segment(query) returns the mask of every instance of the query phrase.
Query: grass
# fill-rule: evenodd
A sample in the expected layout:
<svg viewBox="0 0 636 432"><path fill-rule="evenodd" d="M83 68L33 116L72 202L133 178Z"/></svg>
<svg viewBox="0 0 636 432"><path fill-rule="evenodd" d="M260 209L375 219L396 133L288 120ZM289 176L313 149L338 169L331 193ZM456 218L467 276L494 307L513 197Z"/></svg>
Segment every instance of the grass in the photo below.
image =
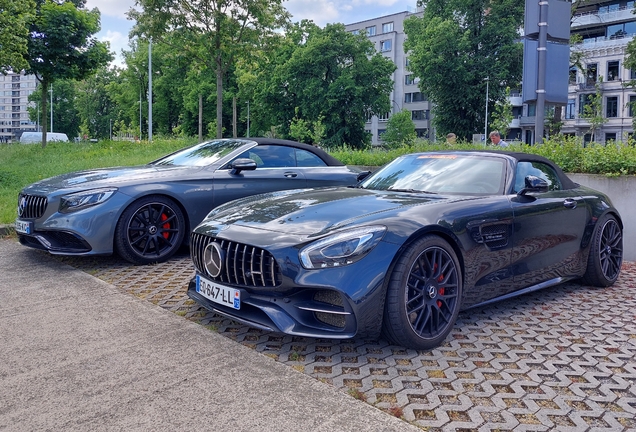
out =
<svg viewBox="0 0 636 432"><path fill-rule="evenodd" d="M143 165L164 155L195 143L196 139L180 139L170 138L138 143L107 141L95 143L62 143L52 142L44 148L37 144L0 144L0 224L11 224L16 220L17 196L22 188L39 180L61 174L79 170L117 166ZM618 145L590 145L584 148L576 139L558 137L539 146L513 145L508 150L540 154L553 160L567 172L602 174L610 176L631 175L636 174L636 147L631 140L628 146ZM380 166L403 154L415 152L450 149L446 143L433 143L418 141L415 145L387 150L383 149L357 150L346 147L332 148L329 152L347 165ZM483 145L476 145L469 143L456 143L452 149L483 149Z"/></svg>
<svg viewBox="0 0 636 432"><path fill-rule="evenodd" d="M96 143L64 143L54 142L50 143L44 148L37 144L6 144L0 145L0 224L11 224L15 221L17 205L17 195L22 188L36 181L64 173L80 170L116 166L123 166L142 165L174 151L195 143L195 139L177 139L163 140L159 139L151 143L145 142L136 143L128 142L103 141Z"/></svg>

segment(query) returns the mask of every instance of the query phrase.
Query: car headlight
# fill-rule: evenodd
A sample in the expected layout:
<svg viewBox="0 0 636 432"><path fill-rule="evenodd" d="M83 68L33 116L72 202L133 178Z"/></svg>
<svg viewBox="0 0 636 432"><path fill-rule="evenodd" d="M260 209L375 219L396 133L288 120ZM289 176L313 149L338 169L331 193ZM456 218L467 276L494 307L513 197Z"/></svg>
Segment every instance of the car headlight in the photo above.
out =
<svg viewBox="0 0 636 432"><path fill-rule="evenodd" d="M345 266L357 262L369 253L379 242L386 231L386 227L382 226L369 226L339 233L324 238L315 242L311 243L302 249L299 253L301 264L307 269L314 269Z"/></svg>
<svg viewBox="0 0 636 432"><path fill-rule="evenodd" d="M64 213L70 213L103 203L111 197L117 190L117 188L105 188L101 189L96 189L79 192L63 196L60 203L59 212Z"/></svg>

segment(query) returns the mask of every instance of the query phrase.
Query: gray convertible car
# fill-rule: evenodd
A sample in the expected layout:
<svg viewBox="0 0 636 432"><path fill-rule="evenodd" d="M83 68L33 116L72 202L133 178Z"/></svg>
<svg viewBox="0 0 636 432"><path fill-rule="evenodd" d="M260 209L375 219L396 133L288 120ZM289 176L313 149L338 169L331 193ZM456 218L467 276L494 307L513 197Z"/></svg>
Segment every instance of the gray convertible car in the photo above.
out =
<svg viewBox="0 0 636 432"><path fill-rule="evenodd" d="M143 166L97 169L66 174L43 180L26 187L20 192L18 200L18 216L15 225L21 244L62 255L104 255L116 252L125 259L136 264L143 264L166 261L190 238L187 234L215 207L231 200L260 193L300 188L356 184L363 173L348 167L319 148L287 140L259 138L221 139L204 142L181 150Z"/></svg>

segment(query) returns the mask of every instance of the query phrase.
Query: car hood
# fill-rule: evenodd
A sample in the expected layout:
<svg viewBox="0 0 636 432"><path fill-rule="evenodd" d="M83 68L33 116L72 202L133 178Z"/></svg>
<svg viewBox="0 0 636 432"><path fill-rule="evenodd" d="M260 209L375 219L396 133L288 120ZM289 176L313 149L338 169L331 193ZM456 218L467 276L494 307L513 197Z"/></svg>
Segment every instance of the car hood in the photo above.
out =
<svg viewBox="0 0 636 432"><path fill-rule="evenodd" d="M25 188L25 192L32 193L45 194L62 190L81 190L112 186L116 186L138 183L164 181L168 178L179 177L184 177L193 172L199 171L200 167L170 166L155 166L145 165L143 166L102 168L68 173L45 179L37 182Z"/></svg>
<svg viewBox="0 0 636 432"><path fill-rule="evenodd" d="M219 207L211 212L200 226L202 232L211 232L226 229L230 226L238 226L302 236L318 236L334 230L344 228L352 224L377 223L389 218L398 217L400 212L407 208L468 198L464 197L368 190L355 188L337 187L278 192L241 199Z"/></svg>

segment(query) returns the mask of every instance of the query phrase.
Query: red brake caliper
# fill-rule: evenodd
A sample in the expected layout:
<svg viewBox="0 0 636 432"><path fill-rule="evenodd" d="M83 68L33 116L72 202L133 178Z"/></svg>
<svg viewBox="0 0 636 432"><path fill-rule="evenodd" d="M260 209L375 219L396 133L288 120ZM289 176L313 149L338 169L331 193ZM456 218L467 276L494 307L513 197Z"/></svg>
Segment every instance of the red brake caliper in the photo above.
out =
<svg viewBox="0 0 636 432"><path fill-rule="evenodd" d="M170 223L164 223L162 227L166 230L170 229ZM166 214L164 213L162 213L161 218L162 221L166 221L168 218ZM167 232L163 232L162 235L165 239L168 239L169 237L169 233Z"/></svg>
<svg viewBox="0 0 636 432"><path fill-rule="evenodd" d="M444 278L444 274L440 274L440 275L437 280L439 284L440 283L443 282ZM444 295L445 289L443 287L438 290L438 294L440 295ZM437 306L441 308L442 304L442 303L439 299L437 302ZM437 268L437 262L435 265L435 268Z"/></svg>

